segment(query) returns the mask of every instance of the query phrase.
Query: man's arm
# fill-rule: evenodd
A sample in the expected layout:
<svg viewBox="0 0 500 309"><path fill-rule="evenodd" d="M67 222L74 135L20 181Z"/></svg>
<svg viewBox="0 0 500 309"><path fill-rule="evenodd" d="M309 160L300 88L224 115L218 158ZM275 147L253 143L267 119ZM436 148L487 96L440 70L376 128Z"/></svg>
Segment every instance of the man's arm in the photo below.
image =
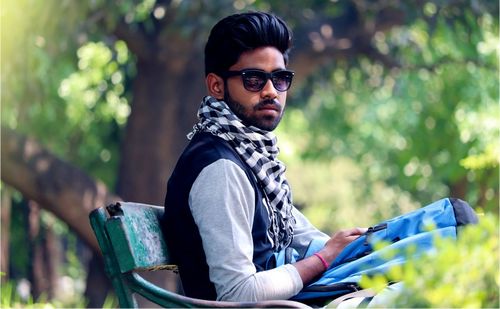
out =
<svg viewBox="0 0 500 309"><path fill-rule="evenodd" d="M221 159L204 168L194 183L190 193L189 203L192 214L200 232L209 270L210 280L214 283L219 300L248 301L254 301L278 299L287 299L295 295L302 289L303 285L308 283L325 270L323 263L317 256L312 256L293 264L284 265L268 271L257 272L253 263L253 248L252 229L255 207L255 193L247 177L241 168L232 161ZM345 246L362 233L363 229L353 229L336 232L319 253L329 265Z"/></svg>
<svg viewBox="0 0 500 309"><path fill-rule="evenodd" d="M204 168L194 183L190 193L189 203L192 214L200 232L209 270L210 280L214 283L219 300L252 301L279 299L287 299L299 292L302 287L302 280L296 268L291 265L286 265L269 271L257 272L253 262L253 248L252 229L255 207L255 193L244 171L236 164L229 160L219 160Z"/></svg>
<svg viewBox="0 0 500 309"><path fill-rule="evenodd" d="M323 248L318 253L322 258L314 255L299 261L293 264L297 269L304 284L304 285L308 283L326 270L325 267L324 262L328 265L330 265L342 250L346 246L366 231L366 228L353 228L351 229L341 230L332 235Z"/></svg>

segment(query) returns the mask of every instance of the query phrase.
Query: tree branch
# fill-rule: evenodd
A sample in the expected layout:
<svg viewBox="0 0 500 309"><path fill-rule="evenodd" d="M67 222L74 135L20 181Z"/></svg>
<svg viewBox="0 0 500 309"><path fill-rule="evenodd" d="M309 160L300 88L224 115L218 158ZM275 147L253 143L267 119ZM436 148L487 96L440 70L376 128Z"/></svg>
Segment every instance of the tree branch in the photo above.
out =
<svg viewBox="0 0 500 309"><path fill-rule="evenodd" d="M100 252L93 232L90 226L88 216L90 211L97 207L104 206L120 199L109 192L104 184L94 180L82 171L69 163L63 161L45 149L36 140L18 134L12 130L2 127L1 132L1 177L2 181L18 190L27 198L36 201L45 209L51 212L68 224L70 228L96 252Z"/></svg>
<svg viewBox="0 0 500 309"><path fill-rule="evenodd" d="M377 7L377 15L370 18L363 16L368 8L360 8L360 5L371 5L371 2L357 1L354 5L350 5L341 16L331 19L324 17L318 16L313 23L308 23L306 28L297 29L298 35L296 39L297 45L295 51L291 58L291 66L297 73L297 81L313 73L319 68L330 63L335 59L354 58L363 55L381 63L388 68L392 68L401 66L396 60L379 52L373 45L373 36L378 32L384 32L405 23L405 15L403 11L392 7Z"/></svg>
<svg viewBox="0 0 500 309"><path fill-rule="evenodd" d="M105 5L89 13L87 19L82 26L82 32L93 32L97 31L96 27L101 31L105 28L104 32L110 34L118 39L125 41L129 50L133 53L140 59L148 59L152 53L151 45L147 37L139 28L138 24L130 24L126 23L123 16L114 16L112 12L117 9L112 5Z"/></svg>
<svg viewBox="0 0 500 309"><path fill-rule="evenodd" d="M149 41L146 35L137 29L132 28L131 25L122 20L123 21L118 22L113 32L114 35L119 39L125 41L129 50L138 57L139 60L144 60L151 59L154 55L153 51L151 47L152 45Z"/></svg>

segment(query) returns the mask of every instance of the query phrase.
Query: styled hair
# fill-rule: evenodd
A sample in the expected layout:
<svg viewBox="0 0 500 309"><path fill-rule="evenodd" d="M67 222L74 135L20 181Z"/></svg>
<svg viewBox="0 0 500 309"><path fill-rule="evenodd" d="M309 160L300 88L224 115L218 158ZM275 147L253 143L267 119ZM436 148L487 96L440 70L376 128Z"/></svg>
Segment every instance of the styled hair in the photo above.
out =
<svg viewBox="0 0 500 309"><path fill-rule="evenodd" d="M220 74L236 63L242 53L256 49L256 48L269 46L278 49L283 55L285 64L288 64L288 54L291 47L292 33L284 21L280 18L272 14L261 12L248 12L228 16L218 22L212 29L205 47L205 75L211 73Z"/></svg>

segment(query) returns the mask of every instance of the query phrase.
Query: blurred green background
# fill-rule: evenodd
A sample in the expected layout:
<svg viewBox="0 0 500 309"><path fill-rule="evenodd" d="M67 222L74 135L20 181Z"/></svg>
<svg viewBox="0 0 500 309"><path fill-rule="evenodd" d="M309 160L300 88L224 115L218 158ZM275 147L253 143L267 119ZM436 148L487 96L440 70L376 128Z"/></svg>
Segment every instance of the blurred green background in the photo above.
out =
<svg viewBox="0 0 500 309"><path fill-rule="evenodd" d="M498 240L500 133L499 79L499 5L497 1L307 0L296 1L222 0L133 1L1 0L1 138L2 307L23 303L49 302L56 306L113 306L87 217L89 210L118 199L163 205L167 179L193 125L204 90L203 49L209 30L218 19L237 11L260 10L273 12L287 21L294 33L294 46L289 67L296 71L296 78L288 97L286 115L276 131L296 203L317 227L327 232L350 226L367 226L450 195L467 200L480 215L496 222L488 231ZM497 256L492 290L498 295L498 242L484 250Z"/></svg>

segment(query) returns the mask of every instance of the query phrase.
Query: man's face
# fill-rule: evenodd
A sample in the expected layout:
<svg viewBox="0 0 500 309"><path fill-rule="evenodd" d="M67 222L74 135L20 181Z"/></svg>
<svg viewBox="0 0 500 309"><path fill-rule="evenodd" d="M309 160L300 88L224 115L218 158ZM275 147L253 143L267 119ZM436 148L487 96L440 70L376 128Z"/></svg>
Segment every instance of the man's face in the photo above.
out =
<svg viewBox="0 0 500 309"><path fill-rule="evenodd" d="M256 92L249 91L244 88L241 76L228 77L224 95L224 99L234 113L242 120L244 124L253 126L266 131L271 131L275 129L279 123L283 115L285 107L287 92L283 92L277 91L269 78L261 91ZM270 73L277 70L285 69L285 65L283 55L275 47L263 47L243 53L235 64L228 69L231 71L238 71L246 69L257 69Z"/></svg>

